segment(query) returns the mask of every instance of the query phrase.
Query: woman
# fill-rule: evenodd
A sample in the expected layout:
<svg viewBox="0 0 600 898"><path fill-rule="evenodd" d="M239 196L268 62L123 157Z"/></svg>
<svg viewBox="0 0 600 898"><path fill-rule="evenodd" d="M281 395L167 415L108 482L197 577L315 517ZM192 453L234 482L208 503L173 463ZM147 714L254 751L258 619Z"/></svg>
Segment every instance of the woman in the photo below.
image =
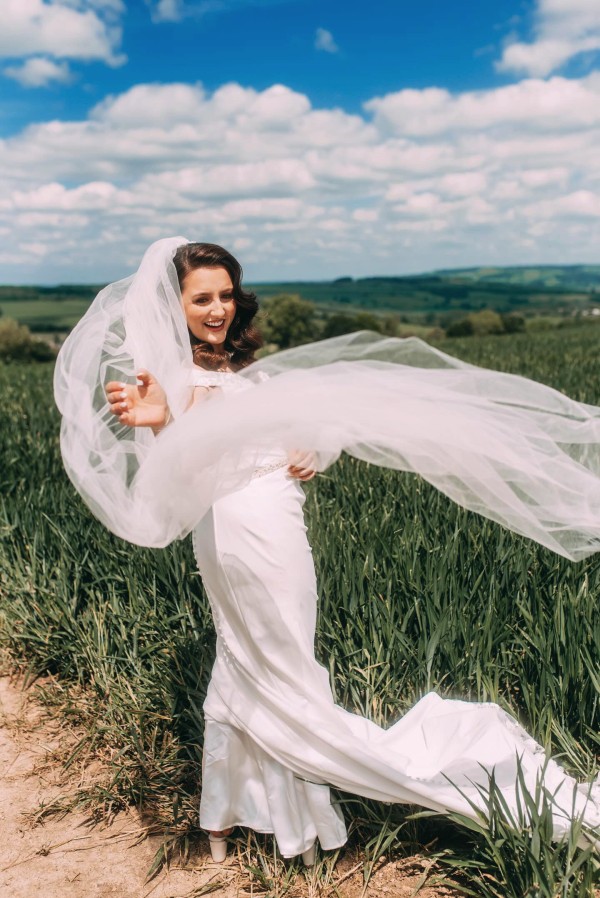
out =
<svg viewBox="0 0 600 898"><path fill-rule="evenodd" d="M206 732L201 823L217 839L236 824L275 834L282 855L311 854L316 837L325 849L342 845L347 835L339 811L330 801L329 785L374 799L409 803L475 816L492 771L510 809L519 816L519 764L525 789L533 793L540 776L553 799L554 832L558 838L579 815L589 828L600 826L597 787L578 786L498 705L445 700L431 692L388 731L334 705L326 671L315 662L313 648L317 595L311 554L302 517L303 492L298 482L330 464L343 449L371 462L420 473L454 499L571 558L582 557L600 547L600 412L528 380L466 366L417 341L384 340L369 334L339 338L252 362L259 339L252 326L255 299L242 290L240 267L225 250L174 238L150 246L135 277L107 288L67 341L57 362L56 397L63 416L61 445L67 471L92 509L115 533L145 545L162 545L192 530L196 557L212 607L217 635L217 657L205 704Z"/></svg>
<svg viewBox="0 0 600 898"><path fill-rule="evenodd" d="M302 853L308 863L314 859L311 806L320 804L319 832L324 847L336 847L346 841L345 829L337 808L332 810L327 786L300 785L289 771L265 754L231 719L218 693L236 686L229 675L229 658L219 622L231 571L226 554L234 552L237 566L243 564L245 554L258 582L258 593L247 595L251 614L274 578L273 568L289 561L295 570L293 592L276 590L280 605L287 599L285 627L292 622L297 635L302 634L308 653L312 653L316 621L314 578L302 518L303 494L293 480L310 480L316 472L310 467L310 452L266 456L256 469L255 478L272 475L272 483L251 484L237 493L233 504L225 498L216 503L192 533L196 557L218 629L217 656L206 702L202 800L200 808L200 825L208 831L214 860L224 859L226 836L236 824L269 833L274 826L281 850L290 855ZM227 251L215 245L190 243L178 248L174 258L195 366L193 404L207 400L213 391L243 390L246 384L234 378L235 373L251 364L262 340L251 322L258 308L255 295L242 290L240 265ZM165 393L151 374L139 371L140 386L110 381L105 388L112 412L124 426L150 426L156 434L167 425L171 417ZM280 624L274 635L275 644L268 647L262 627L261 652L278 651L283 632ZM297 576L303 575L308 582L301 590ZM237 592L238 603L249 591L242 589ZM228 534L222 545L219 538L222 529ZM289 517L291 526L284 531L281 526ZM332 817L326 830L322 818ZM302 827L309 827L308 839ZM273 805L271 795L279 796Z"/></svg>

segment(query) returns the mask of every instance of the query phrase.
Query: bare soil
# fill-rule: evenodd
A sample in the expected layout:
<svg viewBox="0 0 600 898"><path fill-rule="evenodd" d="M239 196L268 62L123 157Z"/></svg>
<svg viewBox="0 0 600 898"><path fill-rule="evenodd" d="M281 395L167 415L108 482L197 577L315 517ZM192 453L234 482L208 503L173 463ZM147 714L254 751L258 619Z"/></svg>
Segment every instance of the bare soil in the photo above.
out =
<svg viewBox="0 0 600 898"><path fill-rule="evenodd" d="M327 874L321 864L309 871L294 865L274 882L252 873L242 838L222 866L212 863L206 839L202 841L184 867L172 865L148 881L147 873L162 842L161 834L153 834L135 809L124 810L105 820L77 811L48 815L47 808L61 796L95 777L102 762L89 759L83 773L64 770L65 745L74 740L68 726L36 701L32 690L24 690L19 682L6 676L0 678L0 895L4 898L197 898L213 892L218 898L261 896L300 898L423 898L448 898L457 894L443 886L431 886L431 860L419 856L392 862L382 858L365 887L362 859L348 851Z"/></svg>

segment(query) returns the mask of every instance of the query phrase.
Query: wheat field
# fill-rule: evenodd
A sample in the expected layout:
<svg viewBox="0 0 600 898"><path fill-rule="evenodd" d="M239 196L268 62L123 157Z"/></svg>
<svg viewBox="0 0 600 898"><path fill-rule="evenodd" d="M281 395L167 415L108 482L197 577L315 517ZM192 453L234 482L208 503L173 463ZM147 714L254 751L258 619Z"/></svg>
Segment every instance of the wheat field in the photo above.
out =
<svg viewBox="0 0 600 898"><path fill-rule="evenodd" d="M321 596L316 655L329 669L337 702L384 725L392 722L429 689L454 697L496 701L515 715L573 773L588 779L598 765L600 718L600 557L573 564L457 507L418 478L370 467L345 457L307 486L306 514ZM175 851L187 850L196 835L203 721L201 708L213 658L213 624L188 540L159 551L130 546L102 529L83 505L62 470L58 445L59 418L52 401L51 365L0 365L0 393L4 418L0 436L0 645L13 661L34 675L51 671L66 684L59 712L83 725L86 735L76 750L110 757L111 776L105 785L72 798L104 811L124 803L143 804L166 834L157 865ZM440 865L467 894L508 898L522 896L590 898L600 870L590 851L576 848L576 835L558 847L550 845L547 808L539 810L529 833L507 826L492 781L489 799L489 820L472 825L340 795L354 843L364 847L366 859L429 844ZM528 375L583 401L600 404L599 329L591 325L543 333L444 342L443 349L474 363Z"/></svg>

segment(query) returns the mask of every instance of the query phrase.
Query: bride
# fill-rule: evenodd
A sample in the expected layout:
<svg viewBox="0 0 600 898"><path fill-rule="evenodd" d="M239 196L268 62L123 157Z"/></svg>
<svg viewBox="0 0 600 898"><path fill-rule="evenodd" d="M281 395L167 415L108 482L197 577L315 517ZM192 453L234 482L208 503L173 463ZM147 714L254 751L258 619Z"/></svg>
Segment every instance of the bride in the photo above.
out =
<svg viewBox="0 0 600 898"><path fill-rule="evenodd" d="M195 555L212 610L217 637L216 659L204 707L206 720L200 824L210 832L212 856L223 858L226 834L236 825L274 834L283 856L301 855L311 864L317 839L325 850L341 846L347 837L343 818L330 797L329 786L377 800L409 803L475 817L492 773L515 819L522 804L521 787L533 794L540 776L551 799L555 838L562 836L578 816L590 831L600 826L598 785L577 785L512 718L495 704L446 700L430 692L387 731L334 704L327 672L313 656L318 590L302 512L304 494L300 484L347 452L373 463L418 472L457 502L574 559L600 549L600 412L531 381L466 365L418 341L386 339L365 332L302 347L254 361L261 337L252 322L258 307L254 295L242 289L240 264L223 248L172 237L150 246L136 275L103 290L61 349L55 375L55 396L63 417L60 443L67 472L92 510L113 532L135 543L159 546L192 532Z"/></svg>

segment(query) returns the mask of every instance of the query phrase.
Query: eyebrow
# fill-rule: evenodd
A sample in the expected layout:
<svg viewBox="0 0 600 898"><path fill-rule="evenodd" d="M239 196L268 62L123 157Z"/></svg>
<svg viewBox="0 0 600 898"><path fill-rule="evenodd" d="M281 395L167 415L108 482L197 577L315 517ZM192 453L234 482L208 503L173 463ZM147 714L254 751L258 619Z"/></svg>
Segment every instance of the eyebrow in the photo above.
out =
<svg viewBox="0 0 600 898"><path fill-rule="evenodd" d="M204 291L206 292L201 292L193 294L193 298L196 299L196 298L209 297L213 295L213 291ZM234 294L234 288L225 288L217 291L220 295L227 294Z"/></svg>

